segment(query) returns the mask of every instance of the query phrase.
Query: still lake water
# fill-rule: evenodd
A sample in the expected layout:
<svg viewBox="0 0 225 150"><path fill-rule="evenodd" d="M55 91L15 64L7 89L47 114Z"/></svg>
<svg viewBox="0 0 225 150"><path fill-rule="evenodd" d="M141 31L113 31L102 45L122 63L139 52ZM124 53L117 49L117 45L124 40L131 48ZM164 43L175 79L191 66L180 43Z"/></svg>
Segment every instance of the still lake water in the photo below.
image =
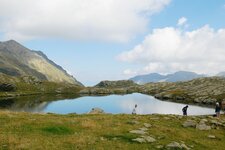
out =
<svg viewBox="0 0 225 150"><path fill-rule="evenodd" d="M153 113L162 114L175 114L182 115L182 109L185 105L185 104L163 101L154 98L154 97L142 94L134 93L135 94L121 95L99 96L91 96L81 97L70 99L49 97L47 98L42 96L40 97L29 97L17 99L0 100L0 109L5 109L13 111L37 112L39 113L41 112L46 113L48 112L60 114L76 113L81 114L89 112L93 108L98 107L102 109L108 113L118 114L120 113L131 114L132 111L136 103L138 105L137 110L137 114L155 114ZM188 115L199 115L214 114L214 109L205 107L189 105L188 111Z"/></svg>

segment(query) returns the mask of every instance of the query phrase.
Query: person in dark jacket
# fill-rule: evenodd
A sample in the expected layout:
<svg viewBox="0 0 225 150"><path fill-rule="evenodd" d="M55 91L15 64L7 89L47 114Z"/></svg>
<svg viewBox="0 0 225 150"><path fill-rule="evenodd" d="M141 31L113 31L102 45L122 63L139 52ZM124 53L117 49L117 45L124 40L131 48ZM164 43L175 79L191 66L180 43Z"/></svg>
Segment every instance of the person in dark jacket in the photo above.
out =
<svg viewBox="0 0 225 150"><path fill-rule="evenodd" d="M217 117L219 118L220 117L220 113L221 109L220 104L218 102L216 103L215 112Z"/></svg>
<svg viewBox="0 0 225 150"><path fill-rule="evenodd" d="M137 106L137 104L135 104L135 108L133 109L132 114L137 114L136 110Z"/></svg>
<svg viewBox="0 0 225 150"><path fill-rule="evenodd" d="M183 106L182 112L183 110L183 115L186 116L187 116L187 112L188 106L187 104L184 108Z"/></svg>

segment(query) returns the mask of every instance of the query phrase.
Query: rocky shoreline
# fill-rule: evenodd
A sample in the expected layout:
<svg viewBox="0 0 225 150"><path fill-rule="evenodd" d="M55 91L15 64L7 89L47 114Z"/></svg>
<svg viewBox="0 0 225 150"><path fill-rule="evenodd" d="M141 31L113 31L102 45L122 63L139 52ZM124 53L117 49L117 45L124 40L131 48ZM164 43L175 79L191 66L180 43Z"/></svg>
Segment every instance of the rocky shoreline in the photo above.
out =
<svg viewBox="0 0 225 150"><path fill-rule="evenodd" d="M112 81L103 81L95 86L91 87L80 87L69 84L59 84L48 82L41 82L34 80L31 76L26 78L9 78L9 83L0 83L0 97L13 97L35 95L52 93L61 94L66 94L75 93L81 96L93 95L98 96L108 95L115 94L122 95L134 93L140 93L152 96L160 100L191 104L201 105L214 106L216 102L221 102L225 100L225 79L220 77L216 77L200 78L189 81L172 83L168 82L153 83L149 83L142 85L137 84L132 81L128 80Z"/></svg>
<svg viewBox="0 0 225 150"><path fill-rule="evenodd" d="M155 83L148 83L143 85L139 85L133 82L128 80L114 81L103 81L93 87L88 87L83 89L78 93L81 95L99 95L122 94L140 93L150 95L160 100L177 102L201 105L214 106L216 102L221 102L225 100L225 79L220 77L210 77L208 78L203 78L195 79L190 81L182 82L171 83L167 82Z"/></svg>

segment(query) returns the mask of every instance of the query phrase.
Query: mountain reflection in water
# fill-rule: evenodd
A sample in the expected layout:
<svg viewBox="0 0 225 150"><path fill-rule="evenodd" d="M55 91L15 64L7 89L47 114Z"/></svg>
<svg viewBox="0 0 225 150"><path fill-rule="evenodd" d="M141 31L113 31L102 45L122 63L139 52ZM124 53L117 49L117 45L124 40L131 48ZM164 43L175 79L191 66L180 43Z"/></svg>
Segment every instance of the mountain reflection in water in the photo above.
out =
<svg viewBox="0 0 225 150"><path fill-rule="evenodd" d="M137 110L137 114L151 114L155 113L162 114L177 114L182 115L182 108L187 104L183 104L158 100L151 96L136 93L134 94L123 95L98 96L88 96L84 97L74 96L67 96L59 95L53 96L49 95L33 96L16 98L6 99L0 100L0 109L5 109L13 111L38 112L48 112L62 114L72 113L76 113L80 114L82 113L86 113L92 109L92 108L97 107L102 108L105 112L114 114L123 113L130 114L136 103L138 105ZM188 112L189 115L198 115L213 114L215 109L210 108L197 106L189 105Z"/></svg>

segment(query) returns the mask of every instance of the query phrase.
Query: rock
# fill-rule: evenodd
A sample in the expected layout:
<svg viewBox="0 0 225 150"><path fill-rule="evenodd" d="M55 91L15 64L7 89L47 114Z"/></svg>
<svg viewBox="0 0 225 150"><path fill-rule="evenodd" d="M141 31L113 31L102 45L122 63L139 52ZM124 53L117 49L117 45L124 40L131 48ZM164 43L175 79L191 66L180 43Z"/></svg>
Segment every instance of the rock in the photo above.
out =
<svg viewBox="0 0 225 150"><path fill-rule="evenodd" d="M164 146L160 145L157 145L156 148L159 149L163 149Z"/></svg>
<svg viewBox="0 0 225 150"><path fill-rule="evenodd" d="M197 124L196 127L196 129L201 130L211 130L211 127L205 124Z"/></svg>
<svg viewBox="0 0 225 150"><path fill-rule="evenodd" d="M150 136L141 136L141 137L134 139L131 140L134 141L141 143L144 143L149 142L147 143L152 143L156 141L157 140Z"/></svg>
<svg viewBox="0 0 225 150"><path fill-rule="evenodd" d="M196 127L197 124L196 121L192 120L188 120L186 121L181 125L184 127Z"/></svg>
<svg viewBox="0 0 225 150"><path fill-rule="evenodd" d="M132 141L135 141L141 143L145 143L146 142L144 138L135 138L137 139L132 139Z"/></svg>
<svg viewBox="0 0 225 150"><path fill-rule="evenodd" d="M107 140L103 137L100 137L101 142L102 141L103 141Z"/></svg>
<svg viewBox="0 0 225 150"><path fill-rule="evenodd" d="M183 143L181 145L182 149L189 150L191 149Z"/></svg>
<svg viewBox="0 0 225 150"><path fill-rule="evenodd" d="M105 114L104 110L103 110L99 108L92 108L92 110L87 114Z"/></svg>
<svg viewBox="0 0 225 150"><path fill-rule="evenodd" d="M168 150L169 149L181 149L190 150L190 148L183 143L179 144L181 143L175 142L173 142L171 143L166 146Z"/></svg>
<svg viewBox="0 0 225 150"><path fill-rule="evenodd" d="M223 124L216 120L211 120L211 124L222 126Z"/></svg>
<svg viewBox="0 0 225 150"><path fill-rule="evenodd" d="M137 86L138 85L131 80L119 80L117 81L102 81L96 85L95 86L95 87L100 88L124 88L133 86Z"/></svg>
<svg viewBox="0 0 225 150"><path fill-rule="evenodd" d="M132 121L128 121L127 124L131 124L132 125L136 124L140 124L140 122L133 120Z"/></svg>
<svg viewBox="0 0 225 150"><path fill-rule="evenodd" d="M206 119L202 119L201 118L200 123L207 123L209 121Z"/></svg>
<svg viewBox="0 0 225 150"><path fill-rule="evenodd" d="M142 138L144 138L148 143L152 143L156 141L156 139L150 136L142 136Z"/></svg>
<svg viewBox="0 0 225 150"><path fill-rule="evenodd" d="M214 119L214 117L212 116L208 116L209 119Z"/></svg>
<svg viewBox="0 0 225 150"><path fill-rule="evenodd" d="M214 136L216 135L208 135L208 138L213 139L217 138Z"/></svg>
<svg viewBox="0 0 225 150"><path fill-rule="evenodd" d="M169 149L182 149L182 146L177 142L173 142L171 143L166 146L168 150Z"/></svg>
<svg viewBox="0 0 225 150"><path fill-rule="evenodd" d="M130 133L137 134L142 134L140 135L148 134L144 131L140 130L133 130L131 131L130 132Z"/></svg>
<svg viewBox="0 0 225 150"><path fill-rule="evenodd" d="M147 123L144 123L144 125L147 129L148 128L152 127L152 125Z"/></svg>

